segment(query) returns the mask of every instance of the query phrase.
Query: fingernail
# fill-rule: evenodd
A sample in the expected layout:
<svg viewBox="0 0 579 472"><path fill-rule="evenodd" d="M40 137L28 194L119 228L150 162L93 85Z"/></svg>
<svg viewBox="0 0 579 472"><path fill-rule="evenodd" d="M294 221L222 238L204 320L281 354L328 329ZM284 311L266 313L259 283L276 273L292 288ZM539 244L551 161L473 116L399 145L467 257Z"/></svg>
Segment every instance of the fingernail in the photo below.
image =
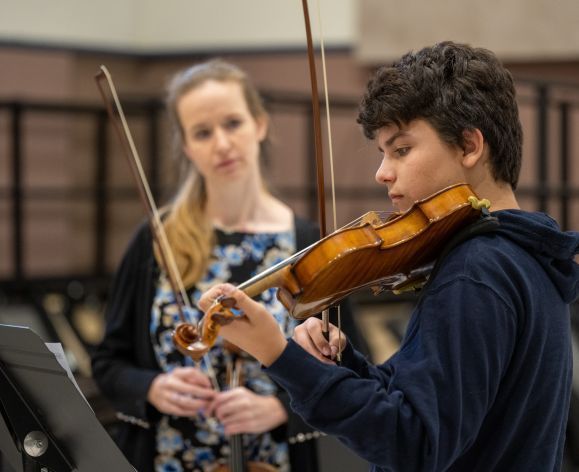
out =
<svg viewBox="0 0 579 472"><path fill-rule="evenodd" d="M328 357L329 355L330 357L331 352L330 347L329 349L326 345L325 347L323 347L322 351L324 356Z"/></svg>

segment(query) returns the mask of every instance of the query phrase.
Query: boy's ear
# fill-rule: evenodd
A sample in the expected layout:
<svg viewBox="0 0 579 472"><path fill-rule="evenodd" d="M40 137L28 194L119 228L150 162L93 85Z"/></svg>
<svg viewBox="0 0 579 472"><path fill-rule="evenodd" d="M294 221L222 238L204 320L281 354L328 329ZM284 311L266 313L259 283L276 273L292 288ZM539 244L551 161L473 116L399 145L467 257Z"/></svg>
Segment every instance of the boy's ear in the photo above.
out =
<svg viewBox="0 0 579 472"><path fill-rule="evenodd" d="M468 168L474 167L481 159L483 155L485 146L485 141L481 131L475 128L474 129L464 130L463 135L464 145L463 150L464 154L463 159L463 165Z"/></svg>

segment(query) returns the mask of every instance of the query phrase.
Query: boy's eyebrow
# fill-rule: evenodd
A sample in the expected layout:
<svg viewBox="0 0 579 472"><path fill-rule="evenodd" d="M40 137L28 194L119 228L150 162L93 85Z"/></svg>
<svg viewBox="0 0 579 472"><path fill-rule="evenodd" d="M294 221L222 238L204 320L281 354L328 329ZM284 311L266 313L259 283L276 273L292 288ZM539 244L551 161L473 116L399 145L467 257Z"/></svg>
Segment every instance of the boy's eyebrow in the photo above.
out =
<svg viewBox="0 0 579 472"><path fill-rule="evenodd" d="M391 145L395 142L394 141L400 137L408 134L407 130L402 130L400 129L392 135L385 143L386 147L392 146ZM382 152L384 151L381 146L378 146L379 151Z"/></svg>
<svg viewBox="0 0 579 472"><path fill-rule="evenodd" d="M407 131L403 130L399 130L391 136L386 142L385 144L388 146L392 145L395 140L400 137L408 134Z"/></svg>

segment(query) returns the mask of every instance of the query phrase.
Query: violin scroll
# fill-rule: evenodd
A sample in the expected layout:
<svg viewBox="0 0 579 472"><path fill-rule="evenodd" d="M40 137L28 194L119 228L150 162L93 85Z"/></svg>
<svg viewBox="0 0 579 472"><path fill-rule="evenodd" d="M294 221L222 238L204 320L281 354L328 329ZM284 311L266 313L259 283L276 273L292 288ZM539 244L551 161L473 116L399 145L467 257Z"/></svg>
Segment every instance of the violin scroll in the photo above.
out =
<svg viewBox="0 0 579 472"><path fill-rule="evenodd" d="M201 359L209 350L217 338L220 327L229 324L236 318L242 316L240 312L235 309L235 298L219 297L205 314L198 327L188 323L182 323L178 325L173 333L173 341L180 353L197 361Z"/></svg>
<svg viewBox="0 0 579 472"><path fill-rule="evenodd" d="M175 329L172 335L173 342L179 352L186 357L190 357L197 361L202 358L206 351L202 351L198 345L200 339L198 330L194 325L187 323L180 323Z"/></svg>

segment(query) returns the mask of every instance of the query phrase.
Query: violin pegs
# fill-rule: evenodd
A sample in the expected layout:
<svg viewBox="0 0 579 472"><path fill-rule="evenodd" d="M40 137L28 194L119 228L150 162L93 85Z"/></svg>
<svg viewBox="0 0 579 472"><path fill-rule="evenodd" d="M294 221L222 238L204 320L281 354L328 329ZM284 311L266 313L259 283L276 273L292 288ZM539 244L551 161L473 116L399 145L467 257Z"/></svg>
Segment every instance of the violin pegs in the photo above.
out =
<svg viewBox="0 0 579 472"><path fill-rule="evenodd" d="M236 302L235 298L230 297L220 296L215 300L215 304L220 304L223 308L227 309L231 308L235 308Z"/></svg>

